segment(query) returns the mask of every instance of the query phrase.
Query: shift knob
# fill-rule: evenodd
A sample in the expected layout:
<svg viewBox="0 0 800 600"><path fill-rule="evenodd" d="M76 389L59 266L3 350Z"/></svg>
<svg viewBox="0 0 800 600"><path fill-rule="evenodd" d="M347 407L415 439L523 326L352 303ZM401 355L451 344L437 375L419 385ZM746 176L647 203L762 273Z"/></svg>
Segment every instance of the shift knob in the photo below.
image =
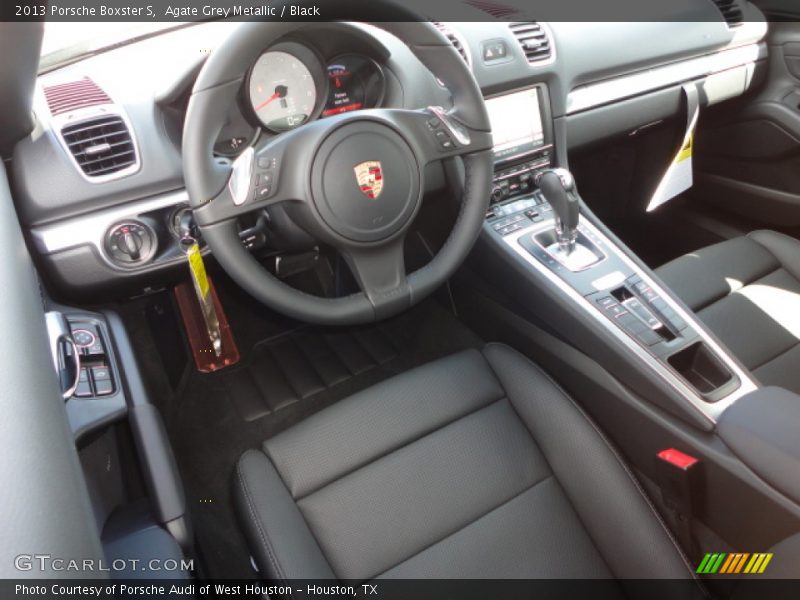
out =
<svg viewBox="0 0 800 600"><path fill-rule="evenodd" d="M560 168L546 170L539 175L536 180L545 198L552 206L556 220L556 231L558 242L564 252L569 253L574 249L577 236L577 229L579 217L579 200L573 176L568 170Z"/></svg>

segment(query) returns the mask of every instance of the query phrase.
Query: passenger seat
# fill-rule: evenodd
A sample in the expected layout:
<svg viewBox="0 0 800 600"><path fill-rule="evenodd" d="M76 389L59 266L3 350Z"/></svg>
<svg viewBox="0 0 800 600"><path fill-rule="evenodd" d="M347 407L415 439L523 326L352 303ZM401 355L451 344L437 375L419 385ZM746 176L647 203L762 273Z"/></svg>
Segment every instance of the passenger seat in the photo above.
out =
<svg viewBox="0 0 800 600"><path fill-rule="evenodd" d="M656 272L662 279L699 317L734 354L763 384L779 386L800 394L800 241L773 231L756 231L745 236L725 241L683 256L660 267Z"/></svg>

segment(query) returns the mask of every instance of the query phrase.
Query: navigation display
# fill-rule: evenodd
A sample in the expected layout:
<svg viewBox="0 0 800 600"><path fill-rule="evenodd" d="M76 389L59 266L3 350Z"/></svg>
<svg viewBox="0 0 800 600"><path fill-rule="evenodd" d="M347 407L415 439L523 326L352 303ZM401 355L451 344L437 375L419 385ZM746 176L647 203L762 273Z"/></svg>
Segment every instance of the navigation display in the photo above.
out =
<svg viewBox="0 0 800 600"><path fill-rule="evenodd" d="M493 135L495 160L500 161L524 154L544 145L544 137L539 100L538 88L533 88L485 100L490 119Z"/></svg>

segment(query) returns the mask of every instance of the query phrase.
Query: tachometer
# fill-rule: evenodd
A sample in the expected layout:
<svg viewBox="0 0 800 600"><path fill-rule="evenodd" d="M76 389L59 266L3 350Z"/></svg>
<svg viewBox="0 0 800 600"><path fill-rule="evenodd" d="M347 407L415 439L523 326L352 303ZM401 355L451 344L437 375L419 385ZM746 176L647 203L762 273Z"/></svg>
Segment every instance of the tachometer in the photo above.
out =
<svg viewBox="0 0 800 600"><path fill-rule="evenodd" d="M321 98L327 92L321 66L309 50L298 44L286 43L272 49L261 55L251 71L249 85L249 99L254 113L260 122L271 130L279 132L292 129L316 117L321 109Z"/></svg>

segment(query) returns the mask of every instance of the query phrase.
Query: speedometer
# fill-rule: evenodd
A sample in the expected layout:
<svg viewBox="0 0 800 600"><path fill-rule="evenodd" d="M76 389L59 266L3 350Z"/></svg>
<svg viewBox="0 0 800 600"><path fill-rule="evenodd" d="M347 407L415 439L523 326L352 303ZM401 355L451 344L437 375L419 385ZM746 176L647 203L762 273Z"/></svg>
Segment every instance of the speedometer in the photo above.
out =
<svg viewBox="0 0 800 600"><path fill-rule="evenodd" d="M292 129L316 117L321 106L320 100L327 91L324 87L325 81L321 75L322 67L311 52L298 44L284 44L262 54L252 68L249 84L249 98L254 114L263 125L276 132ZM318 71L316 77L313 71Z"/></svg>

